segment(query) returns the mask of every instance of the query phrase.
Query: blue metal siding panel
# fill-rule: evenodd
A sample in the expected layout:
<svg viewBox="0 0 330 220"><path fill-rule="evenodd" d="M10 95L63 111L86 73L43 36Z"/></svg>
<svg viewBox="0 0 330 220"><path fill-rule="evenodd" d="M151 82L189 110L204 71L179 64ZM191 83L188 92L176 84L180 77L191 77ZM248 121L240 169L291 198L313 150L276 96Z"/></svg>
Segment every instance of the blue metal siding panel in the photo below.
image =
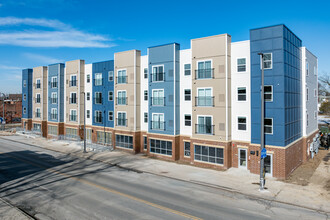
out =
<svg viewBox="0 0 330 220"><path fill-rule="evenodd" d="M26 94L26 99L25 101L23 96L22 103L22 118L32 118L32 78L33 70L31 69L25 69L23 70L22 71L22 93L23 95ZM26 80L26 87L24 87L24 80ZM23 109L26 108L26 112L25 115Z"/></svg>

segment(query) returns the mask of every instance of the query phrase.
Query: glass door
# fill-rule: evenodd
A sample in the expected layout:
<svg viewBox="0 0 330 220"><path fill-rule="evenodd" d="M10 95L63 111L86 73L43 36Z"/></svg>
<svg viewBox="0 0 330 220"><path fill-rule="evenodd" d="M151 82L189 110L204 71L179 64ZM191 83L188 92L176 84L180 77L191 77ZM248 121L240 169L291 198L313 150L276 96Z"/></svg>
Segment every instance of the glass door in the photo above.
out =
<svg viewBox="0 0 330 220"><path fill-rule="evenodd" d="M247 169L247 150L245 149L239 149L239 167L242 168Z"/></svg>

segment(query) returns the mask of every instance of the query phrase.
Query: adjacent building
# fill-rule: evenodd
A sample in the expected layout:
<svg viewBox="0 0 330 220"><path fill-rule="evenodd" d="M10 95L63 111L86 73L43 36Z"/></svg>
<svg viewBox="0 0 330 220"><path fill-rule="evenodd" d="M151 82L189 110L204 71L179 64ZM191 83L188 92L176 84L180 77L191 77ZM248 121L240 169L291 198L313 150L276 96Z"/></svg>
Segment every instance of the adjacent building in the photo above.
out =
<svg viewBox="0 0 330 220"><path fill-rule="evenodd" d="M32 128L32 117L33 111L32 107L33 103L33 69L25 69L23 70L22 71L22 125L25 130L31 130Z"/></svg>

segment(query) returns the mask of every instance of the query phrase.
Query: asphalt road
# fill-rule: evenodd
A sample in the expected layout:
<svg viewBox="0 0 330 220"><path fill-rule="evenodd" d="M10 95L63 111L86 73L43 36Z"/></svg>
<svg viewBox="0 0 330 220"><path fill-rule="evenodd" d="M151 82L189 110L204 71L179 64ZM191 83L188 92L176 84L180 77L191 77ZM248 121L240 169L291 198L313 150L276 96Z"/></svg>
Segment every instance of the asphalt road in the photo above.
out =
<svg viewBox="0 0 330 220"><path fill-rule="evenodd" d="M326 215L315 211L278 203L252 199L243 195L192 183L175 180L150 174L133 172L100 162L82 159L35 147L6 140L0 138L0 197L23 210L38 219L160 219L277 219L326 219Z"/></svg>

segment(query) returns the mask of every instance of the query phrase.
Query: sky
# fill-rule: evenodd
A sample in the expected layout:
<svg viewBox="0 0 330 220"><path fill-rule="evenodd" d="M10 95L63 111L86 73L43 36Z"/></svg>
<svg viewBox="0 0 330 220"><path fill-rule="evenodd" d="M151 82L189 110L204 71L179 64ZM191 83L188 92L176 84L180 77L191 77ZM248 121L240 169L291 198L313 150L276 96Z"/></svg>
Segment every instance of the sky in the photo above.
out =
<svg viewBox="0 0 330 220"><path fill-rule="evenodd" d="M100 0L0 0L0 92L9 93L21 93L21 77L22 69L79 59L84 59L86 63L90 63L114 59L114 53L127 50L136 49L141 50L142 54L146 54L148 47L167 43L176 42L180 44L181 49L190 49L190 39L226 33L232 35L232 42L240 41L249 39L249 29L279 24L286 24L302 41L303 45L318 57L319 75L330 74L330 17L329 12L330 0L310 1L302 0L252 1L222 1L168 0L164 1L154 0L150 1Z"/></svg>

